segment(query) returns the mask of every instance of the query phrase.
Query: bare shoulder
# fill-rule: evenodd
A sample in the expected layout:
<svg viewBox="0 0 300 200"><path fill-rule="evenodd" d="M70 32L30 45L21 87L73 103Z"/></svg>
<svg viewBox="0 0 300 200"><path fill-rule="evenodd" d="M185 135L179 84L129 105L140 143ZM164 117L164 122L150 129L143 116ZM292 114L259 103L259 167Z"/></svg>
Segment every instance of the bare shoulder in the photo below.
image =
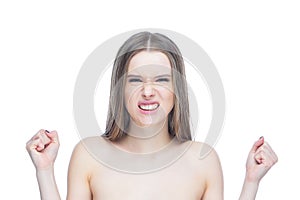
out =
<svg viewBox="0 0 300 200"><path fill-rule="evenodd" d="M188 157L190 157L195 167L196 165L197 174L199 174L199 176L204 182L204 191L202 200L203 199L222 199L223 193L223 176L221 164L218 156L216 150L215 152L214 148L207 144L199 142L192 141L192 143L188 152Z"/></svg>
<svg viewBox="0 0 300 200"><path fill-rule="evenodd" d="M92 155L92 150L96 144L102 144L99 143L100 137L90 137L82 140L75 146L72 154L69 166L68 173L68 190L67 199L92 199L92 192L90 186L90 181L93 175L95 168L98 168L98 164Z"/></svg>
<svg viewBox="0 0 300 200"><path fill-rule="evenodd" d="M101 152L101 148L103 150L106 142L105 139L100 136L93 136L95 137L91 137L85 138L78 142L74 148L71 159L70 164L70 165L75 164L78 166L82 165L87 166L88 163L89 165L90 166L94 166L91 164L98 164L95 159L97 154L97 153Z"/></svg>
<svg viewBox="0 0 300 200"><path fill-rule="evenodd" d="M95 145L97 145L99 149L99 144L101 144L101 140L104 140L99 136L95 136L93 137L88 137L83 139L78 142L74 148L73 153L79 156L82 155L88 155L92 148L93 149Z"/></svg>
<svg viewBox="0 0 300 200"><path fill-rule="evenodd" d="M216 176L222 177L222 169L220 161L217 153L214 149L214 148L207 144L201 142L191 141L191 145L187 153L187 156L190 162L191 163L197 168L195 168L206 180L210 180L212 179Z"/></svg>
<svg viewBox="0 0 300 200"><path fill-rule="evenodd" d="M189 150L189 154L193 155L199 162L201 161L209 163L214 162L219 162L219 158L217 153L214 148L209 145L208 144L196 141L191 141L191 145Z"/></svg>

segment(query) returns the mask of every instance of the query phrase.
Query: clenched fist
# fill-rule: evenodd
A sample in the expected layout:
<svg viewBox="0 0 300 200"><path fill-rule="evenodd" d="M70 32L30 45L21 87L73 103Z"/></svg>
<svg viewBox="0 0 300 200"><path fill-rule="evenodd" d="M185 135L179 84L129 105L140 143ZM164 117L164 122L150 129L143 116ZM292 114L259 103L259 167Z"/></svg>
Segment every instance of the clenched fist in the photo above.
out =
<svg viewBox="0 0 300 200"><path fill-rule="evenodd" d="M249 153L246 165L246 177L248 181L255 182L259 182L268 171L278 160L277 156L270 146L267 142L265 142L263 137L262 137L257 141L255 142L250 152Z"/></svg>
<svg viewBox="0 0 300 200"><path fill-rule="evenodd" d="M58 152L59 146L59 142L58 135L56 131L52 131L50 132L42 129L36 133L26 144L26 148L31 158L33 163L37 170L46 169L53 166L55 160Z"/></svg>

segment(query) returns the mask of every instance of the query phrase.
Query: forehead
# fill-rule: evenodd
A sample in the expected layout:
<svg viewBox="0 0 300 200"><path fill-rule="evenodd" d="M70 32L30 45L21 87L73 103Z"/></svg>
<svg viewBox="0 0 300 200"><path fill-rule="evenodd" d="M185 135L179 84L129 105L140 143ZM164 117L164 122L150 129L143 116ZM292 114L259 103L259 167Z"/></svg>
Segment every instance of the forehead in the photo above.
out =
<svg viewBox="0 0 300 200"><path fill-rule="evenodd" d="M159 51L141 51L132 57L129 63L128 70L128 72L132 71L136 71L145 70L151 68L161 71L160 70L166 71L164 70L170 71L171 69L171 65L168 57L163 53Z"/></svg>

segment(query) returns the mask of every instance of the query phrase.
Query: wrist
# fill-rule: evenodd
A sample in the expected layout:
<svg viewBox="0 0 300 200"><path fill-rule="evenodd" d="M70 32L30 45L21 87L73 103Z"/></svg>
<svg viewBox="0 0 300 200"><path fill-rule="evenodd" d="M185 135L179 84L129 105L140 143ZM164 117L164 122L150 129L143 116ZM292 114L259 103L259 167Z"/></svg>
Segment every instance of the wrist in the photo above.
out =
<svg viewBox="0 0 300 200"><path fill-rule="evenodd" d="M41 164L35 165L36 172L37 171L50 171L54 169L54 163L51 163L47 164Z"/></svg>
<svg viewBox="0 0 300 200"><path fill-rule="evenodd" d="M36 173L37 175L41 175L54 174L54 167L52 166L50 166L46 168L36 168Z"/></svg>
<svg viewBox="0 0 300 200"><path fill-rule="evenodd" d="M244 182L244 186L242 187L247 188L249 189L247 190L256 191L257 191L259 186L260 181L252 176L250 176L247 174L246 174Z"/></svg>
<svg viewBox="0 0 300 200"><path fill-rule="evenodd" d="M260 181L260 179L259 179L255 176L251 175L251 173L246 173L245 179L244 182L248 184L255 185L259 185Z"/></svg>
<svg viewBox="0 0 300 200"><path fill-rule="evenodd" d="M245 177L244 184L245 186L253 188L258 188L259 186L259 181L256 181L250 180L246 178Z"/></svg>

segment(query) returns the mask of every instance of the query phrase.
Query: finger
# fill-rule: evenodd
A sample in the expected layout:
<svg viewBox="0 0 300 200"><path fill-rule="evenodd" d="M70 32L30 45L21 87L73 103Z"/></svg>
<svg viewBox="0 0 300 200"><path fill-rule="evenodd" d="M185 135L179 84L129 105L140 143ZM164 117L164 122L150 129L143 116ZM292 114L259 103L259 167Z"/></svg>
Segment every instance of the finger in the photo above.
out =
<svg viewBox="0 0 300 200"><path fill-rule="evenodd" d="M267 142L266 144L266 148L274 158L276 158L277 161L278 159L278 158L276 154L272 148Z"/></svg>
<svg viewBox="0 0 300 200"><path fill-rule="evenodd" d="M48 133L50 132L47 130L41 129L30 139L33 140L38 138L42 135L46 135L44 134ZM45 137L44 139L46 139Z"/></svg>
<svg viewBox="0 0 300 200"><path fill-rule="evenodd" d="M59 143L59 140L57 131L52 131L50 132L46 132L46 135L50 138L52 142L57 143Z"/></svg>
<svg viewBox="0 0 300 200"><path fill-rule="evenodd" d="M276 159L269 150L269 149L265 147L263 148L259 148L259 150L257 150L257 152L255 156L255 160L256 160L258 164L260 164L266 168L268 169L270 168L277 162Z"/></svg>
<svg viewBox="0 0 300 200"><path fill-rule="evenodd" d="M35 140L35 139L39 138L40 135L46 131L44 129L40 129L31 139L31 140Z"/></svg>
<svg viewBox="0 0 300 200"><path fill-rule="evenodd" d="M49 138L46 131L40 135L41 140L44 145L49 145L47 144L51 143L51 138Z"/></svg>
<svg viewBox="0 0 300 200"><path fill-rule="evenodd" d="M40 152L41 151L45 149L45 147L51 143L51 142L50 138L45 134L49 131L42 129L41 129L31 138L32 139L28 141L26 147L27 145L27 150L31 149L32 151L33 149Z"/></svg>
<svg viewBox="0 0 300 200"><path fill-rule="evenodd" d="M269 161L273 163L274 164L278 161L278 157L277 156L269 144L265 142L265 144L258 148L260 149L256 150L264 153L267 155L266 158L267 160L268 158L267 162L269 162Z"/></svg>
<svg viewBox="0 0 300 200"><path fill-rule="evenodd" d="M45 131L43 132L39 132L35 138L37 139L34 139L39 141L39 142L36 149L37 151L41 151L45 149L51 142L51 139L47 136Z"/></svg>
<svg viewBox="0 0 300 200"><path fill-rule="evenodd" d="M40 152L44 150L45 149L45 145L41 140L40 138L38 145L37 144L36 150Z"/></svg>
<svg viewBox="0 0 300 200"><path fill-rule="evenodd" d="M258 164L263 164L263 161L264 163L269 153L267 151L264 146L265 145L261 145L256 151L254 156L255 160L257 163Z"/></svg>
<svg viewBox="0 0 300 200"><path fill-rule="evenodd" d="M37 151L38 146L39 148L40 139L34 139L36 140L31 140L27 142L26 147L27 151L30 152Z"/></svg>
<svg viewBox="0 0 300 200"><path fill-rule="evenodd" d="M264 137L260 137L258 141L255 142L251 150L251 153L255 153L259 147L263 145L264 143Z"/></svg>
<svg viewBox="0 0 300 200"><path fill-rule="evenodd" d="M265 159L263 154L260 152L258 153L256 153L254 157L255 160L257 164L262 164L264 159Z"/></svg>

